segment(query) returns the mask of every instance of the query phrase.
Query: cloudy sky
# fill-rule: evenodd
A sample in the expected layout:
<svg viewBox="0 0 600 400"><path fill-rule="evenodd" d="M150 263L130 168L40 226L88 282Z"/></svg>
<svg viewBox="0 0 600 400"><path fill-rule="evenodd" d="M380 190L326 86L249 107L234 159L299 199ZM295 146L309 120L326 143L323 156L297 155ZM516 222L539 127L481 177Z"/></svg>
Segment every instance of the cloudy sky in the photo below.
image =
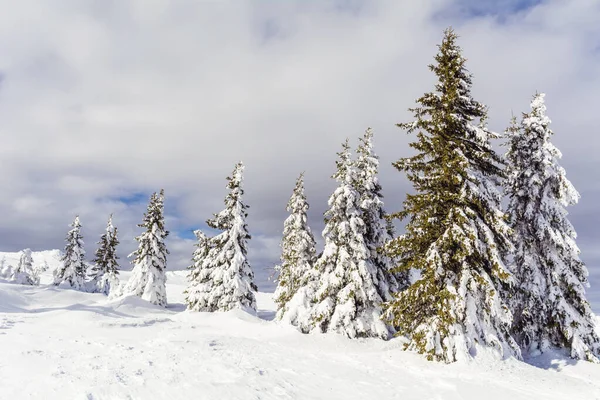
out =
<svg viewBox="0 0 600 400"><path fill-rule="evenodd" d="M445 27L454 26L474 77L474 96L490 107L490 128L503 131L512 115L526 110L535 91L545 92L556 145L563 151L563 165L583 198L570 212L592 283L589 295L595 310L600 313L600 201L598 121L600 82L600 2L596 0L529 1L525 0L316 1L122 0L1 0L0 21L0 251L60 248L74 214L80 214L90 254L110 212L120 230L122 257L135 248L134 238L150 193L165 188L171 253L169 268L184 269L193 251L192 230L206 227L205 220L222 207L227 175L239 159L246 164L246 201L251 207L248 222L252 235L250 258L261 287L268 287L266 276L278 258L278 245L286 203L298 174L305 170L311 224L318 237L323 227L322 214L334 183L330 178L341 142L349 136L355 145L367 126L374 128L387 209L397 211L409 187L405 178L391 167L391 162L408 154L409 137L394 124L411 118L407 110L421 94L432 89L434 79L428 68Z"/></svg>

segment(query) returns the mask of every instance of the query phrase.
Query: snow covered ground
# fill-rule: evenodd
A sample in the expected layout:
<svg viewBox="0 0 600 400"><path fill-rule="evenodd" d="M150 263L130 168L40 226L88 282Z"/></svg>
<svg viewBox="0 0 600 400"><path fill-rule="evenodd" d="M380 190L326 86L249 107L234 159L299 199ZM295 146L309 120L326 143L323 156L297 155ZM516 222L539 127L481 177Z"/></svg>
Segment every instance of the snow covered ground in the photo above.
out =
<svg viewBox="0 0 600 400"><path fill-rule="evenodd" d="M238 311L226 313L191 313L184 310L182 293L186 285L185 272L169 272L167 289L170 305L166 310L153 306L133 297L110 302L104 295L82 293L50 285L51 271L58 263L59 252L33 253L35 263L47 261L51 268L43 275L41 287L20 286L0 280L0 399L345 399L420 399L511 399L554 399L585 400L600 399L600 365L574 361L556 354L547 354L530 361L532 365L513 360L497 361L482 357L469 363L447 365L425 361L422 356L401 350L402 340L352 340L336 335L304 335L287 326L271 322L275 308L268 293L258 293L258 318ZM18 261L18 254L1 254L9 263Z"/></svg>

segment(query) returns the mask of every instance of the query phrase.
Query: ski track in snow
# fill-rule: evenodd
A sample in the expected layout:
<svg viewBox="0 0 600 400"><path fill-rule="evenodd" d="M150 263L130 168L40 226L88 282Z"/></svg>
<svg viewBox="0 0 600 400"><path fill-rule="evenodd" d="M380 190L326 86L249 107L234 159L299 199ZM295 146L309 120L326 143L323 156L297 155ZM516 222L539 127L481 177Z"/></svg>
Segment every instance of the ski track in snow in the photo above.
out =
<svg viewBox="0 0 600 400"><path fill-rule="evenodd" d="M291 327L270 321L275 310L270 293L257 293L260 318L238 311L223 313L195 313L184 311L182 291L186 288L185 272L168 272L167 292L170 305L166 310L132 297L110 301L103 295L83 293L50 285L52 275L49 270L43 276L39 288L0 282L0 399L332 399L420 399L452 400L465 399L554 399L585 400L600 399L600 365L574 361L559 354L545 354L526 363L513 360L497 361L483 355L472 362L446 365L427 361L420 355L402 351L402 340L350 340L338 335L302 334ZM35 263L47 260L51 271L59 262L55 252L33 253ZM123 271L121 279L127 279L128 273Z"/></svg>

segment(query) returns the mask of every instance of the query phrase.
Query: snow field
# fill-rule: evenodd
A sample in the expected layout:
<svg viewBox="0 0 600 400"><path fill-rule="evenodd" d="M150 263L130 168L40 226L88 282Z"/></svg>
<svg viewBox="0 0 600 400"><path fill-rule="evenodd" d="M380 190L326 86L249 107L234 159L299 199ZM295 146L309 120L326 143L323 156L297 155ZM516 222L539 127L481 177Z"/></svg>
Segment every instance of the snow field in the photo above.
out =
<svg viewBox="0 0 600 400"><path fill-rule="evenodd" d="M402 351L403 340L398 338L387 341L375 339L351 340L336 334L300 334L293 327L271 321L276 311L270 293L257 293L258 317L237 310L221 313L199 313L184 311L183 292L187 284L185 271L167 271L168 309L154 306L136 297L128 297L112 301L102 294L90 294L51 285L51 271L56 265L58 252L33 253L35 263L47 260L51 268L43 276L40 288L0 282L0 399L360 399L487 399L556 399L583 400L600 399L600 366L585 362L575 362L558 354L546 354L531 361L535 366L514 360L498 361L481 354L474 362L446 364L425 361L421 355ZM122 272L121 280L128 279L129 272Z"/></svg>

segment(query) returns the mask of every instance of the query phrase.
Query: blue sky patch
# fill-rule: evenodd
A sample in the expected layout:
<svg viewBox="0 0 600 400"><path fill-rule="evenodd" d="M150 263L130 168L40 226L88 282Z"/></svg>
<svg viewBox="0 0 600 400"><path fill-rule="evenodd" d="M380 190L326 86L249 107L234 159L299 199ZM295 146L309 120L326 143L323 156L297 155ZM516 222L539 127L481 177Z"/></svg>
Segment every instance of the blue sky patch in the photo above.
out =
<svg viewBox="0 0 600 400"><path fill-rule="evenodd" d="M175 231L175 234L182 239L195 240L196 238L193 231L199 228L186 228L184 229L180 229Z"/></svg>
<svg viewBox="0 0 600 400"><path fill-rule="evenodd" d="M542 0L458 0L459 4L463 6L466 12L474 16L491 15L497 15L499 16L512 14L520 12L536 6L542 2Z"/></svg>
<svg viewBox="0 0 600 400"><path fill-rule="evenodd" d="M489 16L496 17L501 21L512 15L519 13L532 8L542 3L544 0L456 0L435 17L443 19L449 18L452 19L456 18L465 19L475 18Z"/></svg>
<svg viewBox="0 0 600 400"><path fill-rule="evenodd" d="M150 194L141 192L135 192L133 193L118 197L115 199L125 204L134 204L145 203L149 202Z"/></svg>

